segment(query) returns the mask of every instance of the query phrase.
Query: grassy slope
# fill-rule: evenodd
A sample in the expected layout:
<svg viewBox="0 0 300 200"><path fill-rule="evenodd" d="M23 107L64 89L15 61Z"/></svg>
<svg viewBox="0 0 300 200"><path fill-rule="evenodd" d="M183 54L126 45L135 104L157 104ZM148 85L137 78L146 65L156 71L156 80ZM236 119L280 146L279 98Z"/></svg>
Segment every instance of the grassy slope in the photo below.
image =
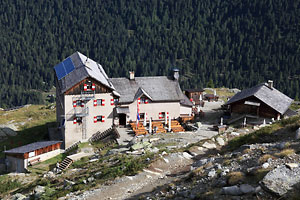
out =
<svg viewBox="0 0 300 200"><path fill-rule="evenodd" d="M13 148L23 145L28 144L33 142L47 139L48 136L47 131L47 123L55 122L56 117L55 113L55 109L51 109L51 104L50 106L40 105L33 105L26 107L13 111L0 111L0 124L17 123L24 123L23 125L19 126L19 130L17 131L18 135L9 137L5 140L0 142L0 157L3 157L3 151L5 145L7 150Z"/></svg>

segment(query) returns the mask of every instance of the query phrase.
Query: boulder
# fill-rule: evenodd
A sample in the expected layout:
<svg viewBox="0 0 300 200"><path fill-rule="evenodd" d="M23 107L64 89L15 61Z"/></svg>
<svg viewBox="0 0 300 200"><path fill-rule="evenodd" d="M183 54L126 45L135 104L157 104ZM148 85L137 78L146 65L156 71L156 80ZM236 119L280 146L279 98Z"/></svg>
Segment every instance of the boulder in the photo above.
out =
<svg viewBox="0 0 300 200"><path fill-rule="evenodd" d="M41 195L45 192L45 187L43 186L38 186L40 185L36 186L34 190L34 194L35 198L39 199Z"/></svg>
<svg viewBox="0 0 300 200"><path fill-rule="evenodd" d="M194 157L192 155L186 152L183 152L183 157L187 159L192 159Z"/></svg>
<svg viewBox="0 0 300 200"><path fill-rule="evenodd" d="M224 146L225 144L224 140L222 139L224 138L219 137L216 139L217 143L221 146Z"/></svg>
<svg viewBox="0 0 300 200"><path fill-rule="evenodd" d="M230 136L231 135L234 136L238 136L241 135L237 132L231 132Z"/></svg>
<svg viewBox="0 0 300 200"><path fill-rule="evenodd" d="M202 159L193 163L193 167L197 167L195 168L200 167L204 165L208 162L208 159L204 159L206 158Z"/></svg>
<svg viewBox="0 0 300 200"><path fill-rule="evenodd" d="M15 195L11 196L11 199L14 200L21 200L26 199L26 196L20 193L16 193Z"/></svg>
<svg viewBox="0 0 300 200"><path fill-rule="evenodd" d="M300 139L300 126L296 131L295 138L296 140Z"/></svg>
<svg viewBox="0 0 300 200"><path fill-rule="evenodd" d="M248 184L242 184L241 186L240 184L240 189L243 194L253 193L255 190L255 188Z"/></svg>
<svg viewBox="0 0 300 200"><path fill-rule="evenodd" d="M229 195L238 196L243 194L243 193L238 186L234 185L236 186L223 187L221 191L221 194Z"/></svg>
<svg viewBox="0 0 300 200"><path fill-rule="evenodd" d="M292 170L294 168L296 168L300 166L296 163L287 163L284 165L288 168Z"/></svg>
<svg viewBox="0 0 300 200"><path fill-rule="evenodd" d="M265 169L269 167L269 162L268 164L267 162L263 164L262 167L263 168Z"/></svg>
<svg viewBox="0 0 300 200"><path fill-rule="evenodd" d="M215 169L212 169L210 172L209 170L208 177L212 177L216 176L216 172Z"/></svg>
<svg viewBox="0 0 300 200"><path fill-rule="evenodd" d="M295 184L300 183L300 167L295 167L291 169L287 167L284 165L282 165L271 171L264 177L261 183L261 184L265 190L266 189L280 196L282 196L292 189L292 188Z"/></svg>
<svg viewBox="0 0 300 200"><path fill-rule="evenodd" d="M205 142L202 146L208 149L212 149L216 148L216 145L213 143L211 143Z"/></svg>
<svg viewBox="0 0 300 200"><path fill-rule="evenodd" d="M94 176L90 177L88 179L87 178L88 182L92 182L96 179L93 177Z"/></svg>
<svg viewBox="0 0 300 200"><path fill-rule="evenodd" d="M189 148L188 152L192 155L195 156L205 154L205 148L197 146L191 146L193 147Z"/></svg>

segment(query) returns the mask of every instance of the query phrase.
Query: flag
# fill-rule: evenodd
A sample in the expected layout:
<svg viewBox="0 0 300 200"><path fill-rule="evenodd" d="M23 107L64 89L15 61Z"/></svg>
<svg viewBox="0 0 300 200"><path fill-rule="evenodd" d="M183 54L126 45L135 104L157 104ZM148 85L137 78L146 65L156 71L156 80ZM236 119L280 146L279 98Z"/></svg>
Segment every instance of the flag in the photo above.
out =
<svg viewBox="0 0 300 200"><path fill-rule="evenodd" d="M139 101L137 101L137 125L139 122L140 118L140 114L139 111L140 113L139 108Z"/></svg>

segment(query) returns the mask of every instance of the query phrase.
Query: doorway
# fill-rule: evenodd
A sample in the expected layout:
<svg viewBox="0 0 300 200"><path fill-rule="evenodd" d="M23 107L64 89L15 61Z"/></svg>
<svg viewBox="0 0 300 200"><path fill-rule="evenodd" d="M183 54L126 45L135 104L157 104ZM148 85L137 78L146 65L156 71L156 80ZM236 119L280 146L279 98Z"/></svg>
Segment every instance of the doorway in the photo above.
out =
<svg viewBox="0 0 300 200"><path fill-rule="evenodd" d="M126 123L126 114L121 113L120 115L119 113L119 125L124 125L125 127Z"/></svg>

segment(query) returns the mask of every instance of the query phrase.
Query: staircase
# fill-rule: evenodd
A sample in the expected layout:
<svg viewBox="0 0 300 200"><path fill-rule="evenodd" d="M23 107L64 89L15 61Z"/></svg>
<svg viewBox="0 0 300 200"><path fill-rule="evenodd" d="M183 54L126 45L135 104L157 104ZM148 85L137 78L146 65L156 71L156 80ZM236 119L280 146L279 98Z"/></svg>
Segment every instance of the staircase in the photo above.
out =
<svg viewBox="0 0 300 200"><path fill-rule="evenodd" d="M157 127L156 133L166 133L167 132L165 128L164 127L162 122L154 121L152 123L152 129L154 129L154 127ZM154 131L153 132L154 134Z"/></svg>
<svg viewBox="0 0 300 200"><path fill-rule="evenodd" d="M68 157L67 157L60 163L58 168L63 171L64 170L68 168L73 162L73 160Z"/></svg>
<svg viewBox="0 0 300 200"><path fill-rule="evenodd" d="M114 128L110 128L103 132L101 132L99 131L94 134L89 138L89 142L91 143L96 142L100 140L102 141L115 140L120 137L120 136L118 132L115 127Z"/></svg>
<svg viewBox="0 0 300 200"><path fill-rule="evenodd" d="M174 132L184 132L185 130L180 124L177 120L172 120L171 123L171 130Z"/></svg>
<svg viewBox="0 0 300 200"><path fill-rule="evenodd" d="M148 134L148 132L145 127L144 127L142 123L137 124L135 123L130 123L131 127L137 137L139 135L144 135Z"/></svg>

